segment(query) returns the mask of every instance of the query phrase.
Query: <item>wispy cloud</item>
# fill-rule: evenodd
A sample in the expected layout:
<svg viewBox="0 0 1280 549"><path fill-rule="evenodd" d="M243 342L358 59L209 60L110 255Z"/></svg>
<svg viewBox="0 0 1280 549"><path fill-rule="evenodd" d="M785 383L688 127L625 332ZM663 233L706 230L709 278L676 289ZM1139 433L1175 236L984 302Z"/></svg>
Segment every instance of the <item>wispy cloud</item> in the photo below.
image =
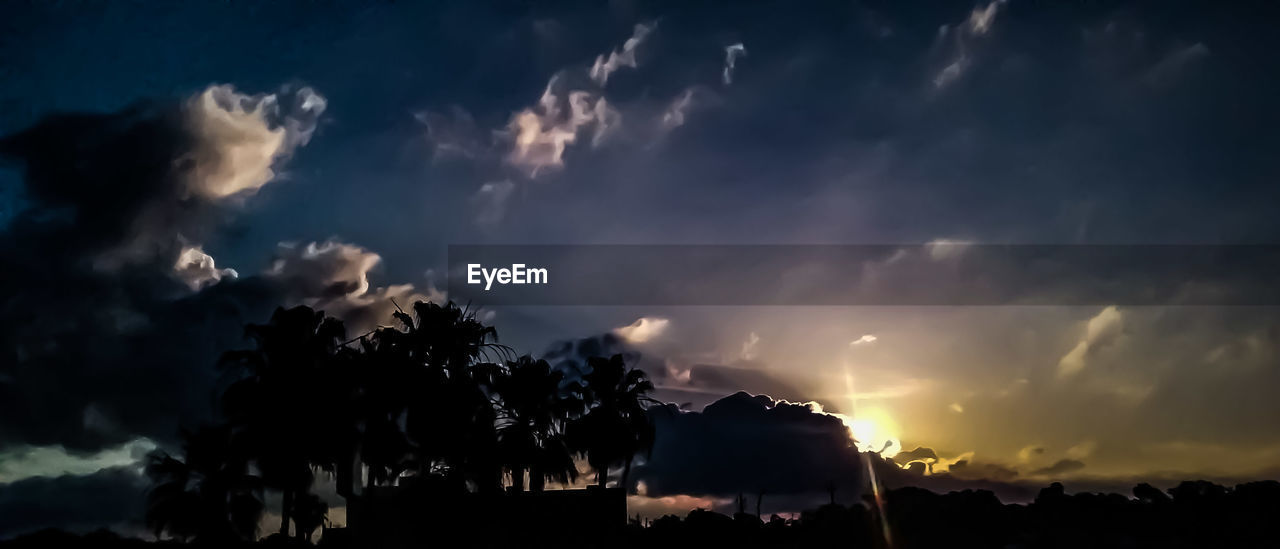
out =
<svg viewBox="0 0 1280 549"><path fill-rule="evenodd" d="M641 317L631 324L626 326L620 327L613 330L614 334L631 343L644 343L652 340L662 335L666 330L670 323L669 319L657 317Z"/></svg>
<svg viewBox="0 0 1280 549"><path fill-rule="evenodd" d="M744 57L748 54L743 43L736 43L725 48L725 60L722 75L722 80L725 85L730 85L732 82L733 72L735 68L736 62L739 57Z"/></svg>
<svg viewBox="0 0 1280 549"><path fill-rule="evenodd" d="M693 105L694 95L694 88L691 87L686 89L673 99L662 114L661 125L664 130L670 130L682 126L685 122L687 114Z"/></svg>
<svg viewBox="0 0 1280 549"><path fill-rule="evenodd" d="M609 104L603 96L591 91L562 89L560 77L553 77L537 104L515 113L506 129L513 145L506 157L506 162L534 179L547 170L563 167L565 149L577 141L581 133L590 132L592 147L598 147L621 123L621 114Z"/></svg>
<svg viewBox="0 0 1280 549"><path fill-rule="evenodd" d="M999 12L1009 0L993 0L986 5L974 7L966 20L954 27L945 25L939 29L939 36L944 44L948 44L945 64L934 76L932 80L935 89L944 89L962 77L974 63L973 43L986 35L990 32Z"/></svg>
<svg viewBox="0 0 1280 549"><path fill-rule="evenodd" d="M1209 56L1210 52L1209 48L1202 43L1198 42L1189 46L1173 50L1148 70L1142 78L1147 84L1158 87L1169 85L1185 68Z"/></svg>
<svg viewBox="0 0 1280 549"><path fill-rule="evenodd" d="M426 127L428 140L433 150L433 160L440 160L455 158L475 159L487 153L490 146L484 133L480 131L470 113L457 105L444 112L422 111L413 116Z"/></svg>
<svg viewBox="0 0 1280 549"><path fill-rule="evenodd" d="M514 192L516 187L515 183L509 180L504 180L484 183L474 196L472 200L478 209L477 222L482 225L491 225L497 223L505 216L508 201Z"/></svg>
<svg viewBox="0 0 1280 549"><path fill-rule="evenodd" d="M636 51L650 33L656 28L656 23L639 23L634 26L633 35L625 41L621 49L609 53L607 57L602 54L598 56L589 71L590 78L602 87L606 86L609 76L613 73L623 67L637 67Z"/></svg>
<svg viewBox="0 0 1280 549"><path fill-rule="evenodd" d="M1101 311L1087 322L1084 337L1065 355L1058 362L1058 376L1067 377L1075 375L1085 368L1088 357L1100 347L1114 341L1123 329L1123 314L1114 306L1109 306Z"/></svg>

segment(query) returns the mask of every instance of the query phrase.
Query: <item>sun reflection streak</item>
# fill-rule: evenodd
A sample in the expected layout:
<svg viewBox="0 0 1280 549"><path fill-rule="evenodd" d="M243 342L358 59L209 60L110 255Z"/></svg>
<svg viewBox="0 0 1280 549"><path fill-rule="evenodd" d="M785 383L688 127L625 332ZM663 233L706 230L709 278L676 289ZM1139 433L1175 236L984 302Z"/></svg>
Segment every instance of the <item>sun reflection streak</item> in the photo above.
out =
<svg viewBox="0 0 1280 549"><path fill-rule="evenodd" d="M848 356L844 362L844 372L847 392L849 400L849 415L838 414L849 430L850 434L858 448L864 455L859 456L866 465L877 518L880 524L886 547L893 547L889 523L886 516L880 483L870 456L873 453L883 457L891 457L901 451L901 445L896 436L896 427L888 416L880 409L864 410L863 414L874 417L859 417L858 401L852 369ZM880 438L884 440L881 446Z"/></svg>

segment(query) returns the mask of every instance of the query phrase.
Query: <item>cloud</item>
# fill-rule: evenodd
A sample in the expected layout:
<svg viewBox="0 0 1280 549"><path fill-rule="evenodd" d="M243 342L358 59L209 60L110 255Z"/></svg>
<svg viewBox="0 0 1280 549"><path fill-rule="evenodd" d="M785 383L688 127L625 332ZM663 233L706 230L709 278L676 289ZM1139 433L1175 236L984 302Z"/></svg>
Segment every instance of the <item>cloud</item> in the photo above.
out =
<svg viewBox="0 0 1280 549"><path fill-rule="evenodd" d="M926 447L917 447L910 451L899 452L892 457L893 461L901 465L905 465L913 461L937 462L938 456L934 449Z"/></svg>
<svg viewBox="0 0 1280 549"><path fill-rule="evenodd" d="M1081 461L1073 459L1065 458L1057 461L1051 465L1046 467L1033 470L1028 474L1036 476L1057 476L1078 471L1085 468L1085 464Z"/></svg>
<svg viewBox="0 0 1280 549"><path fill-rule="evenodd" d="M624 44L622 50L599 56L587 74L598 89L583 89L570 86L573 71L563 71L551 78L537 104L515 112L502 135L511 143L511 148L505 157L507 164L522 171L530 178L535 178L548 170L561 168L564 163L563 156L567 147L577 141L580 133L590 133L590 143L593 148L598 147L619 128L622 122L621 113L608 103L601 91L612 73L623 67L636 68L635 51L656 25L640 23L635 26L633 35Z"/></svg>
<svg viewBox="0 0 1280 549"><path fill-rule="evenodd" d="M440 161L454 158L477 159L490 153L491 146L484 132L480 130L470 113L458 106L454 106L444 113L428 111L417 112L413 117L427 128L427 138L433 148L433 160Z"/></svg>
<svg viewBox="0 0 1280 549"><path fill-rule="evenodd" d="M685 119L693 104L694 94L694 87L684 89L678 96L676 96L662 113L661 122L662 129L668 131L681 126L685 123Z"/></svg>
<svg viewBox="0 0 1280 549"><path fill-rule="evenodd" d="M965 21L954 28L945 25L939 29L939 37L948 44L945 64L934 76L932 80L935 89L946 88L959 79L969 70L975 60L974 43L989 33L1001 8L1009 0L991 0L987 5L974 7Z"/></svg>
<svg viewBox="0 0 1280 549"><path fill-rule="evenodd" d="M344 320L348 329L356 334L363 333L389 321L398 302L402 307L417 301L443 300L445 295L432 287L425 293L419 293L412 284L400 284L374 288L369 281L370 274L381 262L381 257L370 250L352 244L330 240L321 243L313 242L303 245L279 243L272 265L262 276L276 281L289 291L283 296L286 304L304 304Z"/></svg>
<svg viewBox="0 0 1280 549"><path fill-rule="evenodd" d="M1149 85L1157 87L1169 86L1186 68L1210 56L1210 49L1202 43L1198 42L1183 48L1175 49L1154 65L1143 74L1143 80Z"/></svg>
<svg viewBox="0 0 1280 549"><path fill-rule="evenodd" d="M141 103L114 114L64 114L47 117L36 125L0 141L0 155L18 160L26 171L25 191L32 208L11 223L9 231L69 232L57 239L61 252L73 257L88 253L97 268L118 269L124 265L161 261L172 264L184 246L197 244L241 201L273 179L276 168L309 139L326 102L308 88L274 94L244 95L225 85L218 84L178 104L163 102ZM51 210L72 216L76 230L46 221ZM66 155L73 155L78 161L65 163Z"/></svg>
<svg viewBox="0 0 1280 549"><path fill-rule="evenodd" d="M974 462L966 459L950 464L946 472L952 477L965 480L983 480L1006 481L1011 480L1018 476L1018 471L1003 465L992 463Z"/></svg>
<svg viewBox="0 0 1280 549"><path fill-rule="evenodd" d="M1024 462L1030 462L1034 457L1043 455L1046 450L1042 446L1030 445L1019 450L1018 455L1019 461Z"/></svg>
<svg viewBox="0 0 1280 549"><path fill-rule="evenodd" d="M200 246L189 246L182 249L174 265L174 275L193 291L197 291L209 285L216 283L225 277L230 278L238 278L238 273L234 269L228 268L220 269L216 267L213 257L203 252Z"/></svg>
<svg viewBox="0 0 1280 549"><path fill-rule="evenodd" d="M243 324L265 321L277 305L315 304L347 319L349 330L387 320L391 297L407 301L421 294L408 284L374 288L367 275L380 258L367 250L333 241L278 250L277 262L264 274L235 277L230 269L219 269L201 245L240 210L240 206L275 175L292 152L311 138L325 100L308 88L263 95L244 95L226 86L214 86L186 100L141 102L115 113L66 113L46 117L27 129L0 139L0 155L22 168L25 206L0 232L0 257L24 258L6 263L6 284L23 291L6 292L0 300L0 449L58 447L73 455L87 455L144 437L163 445L172 442L179 426L207 419L217 376L214 362L222 351L244 346Z"/></svg>
<svg viewBox="0 0 1280 549"><path fill-rule="evenodd" d="M990 29L1000 6L1004 4L1008 0L993 0L984 7L975 7L966 23L968 29L972 34L980 36L986 34Z"/></svg>
<svg viewBox="0 0 1280 549"><path fill-rule="evenodd" d="M99 452L81 455L73 454L58 446L34 447L26 446L0 451L0 484L9 483L32 477L52 477L64 475L86 475L110 468L131 465L156 448L152 441L145 439L136 439L115 447L106 448Z"/></svg>
<svg viewBox="0 0 1280 549"><path fill-rule="evenodd" d="M935 87L940 89L950 84L959 78L967 67L969 62L967 57L961 56L955 59L944 67L935 77L933 81Z"/></svg>
<svg viewBox="0 0 1280 549"><path fill-rule="evenodd" d="M849 345L852 346L867 345L876 342L878 338L874 335L870 334L865 334L850 342Z"/></svg>
<svg viewBox="0 0 1280 549"><path fill-rule="evenodd" d="M228 85L212 86L188 102L186 109L188 130L194 138L194 146L178 162L190 165L189 190L206 198L214 200L255 192L276 176L272 169L278 161L309 141L319 119L327 106L326 100L311 89L304 87L291 94L244 95Z"/></svg>
<svg viewBox="0 0 1280 549"><path fill-rule="evenodd" d="M481 187L472 198L472 202L478 210L476 220L479 225L493 225L501 221L506 213L509 199L515 191L516 185L510 179L485 183Z"/></svg>
<svg viewBox="0 0 1280 549"><path fill-rule="evenodd" d="M1113 305L1105 308L1087 322L1084 337L1065 355L1058 361L1058 377L1069 377L1075 375L1085 368L1088 357L1102 347L1115 340L1121 333L1123 329L1123 317L1119 310Z"/></svg>
<svg viewBox="0 0 1280 549"><path fill-rule="evenodd" d="M749 333L747 338L742 345L742 349L740 355L741 360L748 361L754 360L758 357L757 347L760 341L760 337L754 331Z"/></svg>
<svg viewBox="0 0 1280 549"><path fill-rule="evenodd" d="M591 357L606 357L618 354L634 357L636 354L627 341L614 332L610 332L602 334L571 340L558 341L552 344L543 354L541 358L560 367L566 367L571 370Z"/></svg>
<svg viewBox="0 0 1280 549"><path fill-rule="evenodd" d="M529 177L534 178L548 170L562 167L566 148L577 141L580 132L590 132L592 147L597 147L621 125L621 114L609 104L605 98L589 91L577 90L565 91L561 85L563 79L553 76L537 105L518 112L511 119L507 131L512 147L506 157L506 163L525 172Z"/></svg>
<svg viewBox="0 0 1280 549"><path fill-rule="evenodd" d="M382 260L377 254L358 246L330 240L322 243L312 242L302 246L291 243L281 243L277 249L276 257L266 276L282 280L287 286L298 289L300 294L320 298L339 298L363 294L369 291L368 273Z"/></svg>
<svg viewBox="0 0 1280 549"><path fill-rule="evenodd" d="M942 261L958 257L974 244L972 241L940 238L926 243L925 247L928 251L929 257L935 261Z"/></svg>
<svg viewBox="0 0 1280 549"><path fill-rule="evenodd" d="M1096 441L1088 440L1073 446L1067 449L1066 454L1069 458L1076 459L1083 459L1089 457L1093 453L1097 446Z"/></svg>
<svg viewBox="0 0 1280 549"><path fill-rule="evenodd" d="M656 26L656 23L638 23L634 27L632 36L625 41L620 52L616 50L610 53L607 57L603 55L598 56L589 71L589 77L601 87L606 85L610 75L622 67L629 67L633 68L637 67L636 50Z"/></svg>
<svg viewBox="0 0 1280 549"><path fill-rule="evenodd" d="M662 335L666 330L670 322L668 319L657 317L642 317L633 322L632 324L614 329L613 333L624 340L630 343L646 343Z"/></svg>
<svg viewBox="0 0 1280 549"><path fill-rule="evenodd" d="M828 484L833 482L842 487L859 486L862 478L862 464L844 423L837 417L816 412L811 405L775 400L767 396L740 392L716 401L699 412L684 412L671 405L654 408L650 412L655 422L657 437L651 458L635 468L634 480L644 482L648 496L659 497L681 494L695 496L723 496L762 490L771 494L824 493Z"/></svg>
<svg viewBox="0 0 1280 549"><path fill-rule="evenodd" d="M518 185L562 170L566 164L566 154L573 145L585 142L593 149L603 146L623 130L623 114L604 94L611 75L625 67L634 69L638 66L637 51L656 27L655 21L635 24L632 35L619 48L597 56L591 67L571 66L558 71L550 77L538 101L512 113L504 126L486 135L477 128L474 118L463 108L455 106L446 112L420 111L413 116L427 127L427 137L433 148L433 160L457 158L473 161L492 173L475 194L473 201L477 205L476 222L481 225L496 225L503 217L509 200ZM687 90L675 100L661 117L660 130L666 131L683 124L685 112L691 107L692 90ZM535 21L535 29L547 26Z"/></svg>
<svg viewBox="0 0 1280 549"><path fill-rule="evenodd" d="M746 57L747 51L742 43L735 43L725 48L725 56L724 67L722 73L722 81L725 86L730 85L732 81L733 72L735 68L736 62L739 57Z"/></svg>
<svg viewBox="0 0 1280 549"><path fill-rule="evenodd" d="M85 475L65 475L54 477L33 477L6 484L0 484L0 539L51 527L74 531L88 531L112 524L132 534L140 530L145 507L146 480L135 467L114 467Z"/></svg>

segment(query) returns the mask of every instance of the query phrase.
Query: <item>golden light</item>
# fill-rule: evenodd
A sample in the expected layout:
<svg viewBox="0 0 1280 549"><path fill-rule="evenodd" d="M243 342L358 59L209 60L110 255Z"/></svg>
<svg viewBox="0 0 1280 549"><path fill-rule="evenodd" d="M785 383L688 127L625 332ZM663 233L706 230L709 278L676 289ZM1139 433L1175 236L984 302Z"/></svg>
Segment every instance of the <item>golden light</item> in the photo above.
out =
<svg viewBox="0 0 1280 549"><path fill-rule="evenodd" d="M878 453L883 457L890 458L901 452L902 448L899 438L899 426L883 408L859 406L859 395L855 389L854 378L850 358L846 355L844 363L844 375L850 414L836 414L846 426L859 451ZM867 335L850 344L868 343L876 341L876 337Z"/></svg>
<svg viewBox="0 0 1280 549"><path fill-rule="evenodd" d="M859 407L855 416L836 414L846 426L860 451L879 453L885 458L893 457L902 450L898 433L899 429L896 423L883 409L871 407Z"/></svg>

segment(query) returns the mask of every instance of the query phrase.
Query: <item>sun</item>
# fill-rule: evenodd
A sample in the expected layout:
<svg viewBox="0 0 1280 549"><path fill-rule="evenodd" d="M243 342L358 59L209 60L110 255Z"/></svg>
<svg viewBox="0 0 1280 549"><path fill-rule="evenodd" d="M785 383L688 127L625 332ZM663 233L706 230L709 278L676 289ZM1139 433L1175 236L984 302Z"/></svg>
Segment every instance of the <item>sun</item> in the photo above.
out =
<svg viewBox="0 0 1280 549"><path fill-rule="evenodd" d="M865 452L878 452L884 457L892 457L901 451L897 425L884 409L869 407L860 407L855 416L839 414L840 418L847 427L859 450Z"/></svg>

